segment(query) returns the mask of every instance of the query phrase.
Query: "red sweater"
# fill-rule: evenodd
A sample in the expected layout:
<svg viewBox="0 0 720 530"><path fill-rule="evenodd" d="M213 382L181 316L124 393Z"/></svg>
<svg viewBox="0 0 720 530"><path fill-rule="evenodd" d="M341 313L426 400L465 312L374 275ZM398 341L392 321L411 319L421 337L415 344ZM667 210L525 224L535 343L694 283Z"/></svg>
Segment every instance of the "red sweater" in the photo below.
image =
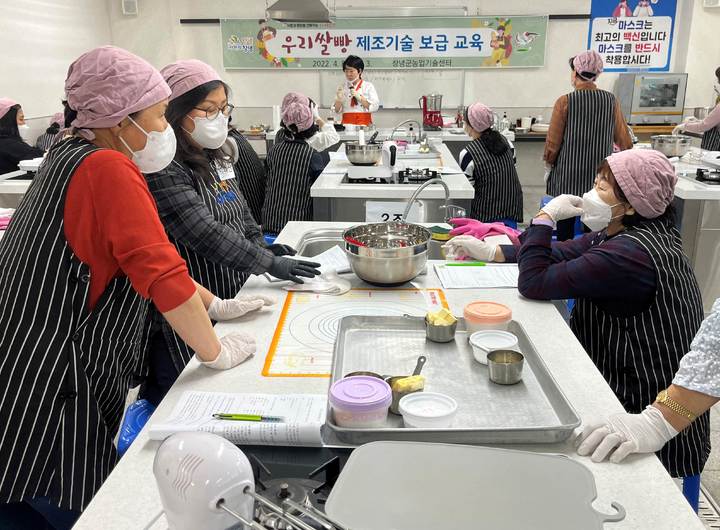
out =
<svg viewBox="0 0 720 530"><path fill-rule="evenodd" d="M111 281L118 276L127 276L135 290L144 298L151 299L159 311L166 312L177 307L189 299L197 291L185 263L167 237L145 179L134 164L124 154L111 150L101 150L87 156L72 176L68 187L64 209L64 231L67 242L78 258L90 267L90 294L88 302L91 311Z"/></svg>

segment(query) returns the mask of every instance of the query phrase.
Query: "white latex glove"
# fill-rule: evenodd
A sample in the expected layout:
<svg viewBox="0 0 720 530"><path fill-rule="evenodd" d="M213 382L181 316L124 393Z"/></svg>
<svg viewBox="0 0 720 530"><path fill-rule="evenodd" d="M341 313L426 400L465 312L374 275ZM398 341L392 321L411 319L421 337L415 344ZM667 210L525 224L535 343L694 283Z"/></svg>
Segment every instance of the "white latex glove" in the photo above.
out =
<svg viewBox="0 0 720 530"><path fill-rule="evenodd" d="M469 235L460 235L454 237L443 246L446 251L446 255L451 256L455 259L469 257L481 261L490 262L494 261L497 249L497 245L487 243L484 241Z"/></svg>
<svg viewBox="0 0 720 530"><path fill-rule="evenodd" d="M681 123L674 128L672 132L672 135L678 135L685 131L685 123Z"/></svg>
<svg viewBox="0 0 720 530"><path fill-rule="evenodd" d="M544 183L547 183L549 179L552 168L553 167L549 164L545 163L544 168L544 178L543 176Z"/></svg>
<svg viewBox="0 0 720 530"><path fill-rule="evenodd" d="M316 121L320 119L318 108L316 104L313 104L311 107L313 117L314 121Z"/></svg>
<svg viewBox="0 0 720 530"><path fill-rule="evenodd" d="M336 92L336 101L343 101L343 100L345 96L345 90L343 86L339 86Z"/></svg>
<svg viewBox="0 0 720 530"><path fill-rule="evenodd" d="M201 364L213 369L220 370L226 370L234 367L240 364L253 355L256 350L256 342L254 338L246 333L239 332L220 337L221 350L216 359L212 361L205 362L201 361Z"/></svg>
<svg viewBox="0 0 720 530"><path fill-rule="evenodd" d="M631 453L651 453L659 450L678 433L665 419L660 411L651 405L639 414L633 414L623 413L614 415L602 422L587 425L576 440L577 453L582 456L589 456L592 452L591 459L595 462L601 462L614 450L610 458L611 462L618 463Z"/></svg>
<svg viewBox="0 0 720 530"><path fill-rule="evenodd" d="M240 295L233 299L222 299L215 297L208 308L207 312L210 319L217 321L232 320L253 311L257 310L266 305L271 305L275 303L275 298L262 295Z"/></svg>
<svg viewBox="0 0 720 530"><path fill-rule="evenodd" d="M582 214L582 198L577 196L567 194L563 194L554 198L540 210L547 214L555 222L579 216Z"/></svg>

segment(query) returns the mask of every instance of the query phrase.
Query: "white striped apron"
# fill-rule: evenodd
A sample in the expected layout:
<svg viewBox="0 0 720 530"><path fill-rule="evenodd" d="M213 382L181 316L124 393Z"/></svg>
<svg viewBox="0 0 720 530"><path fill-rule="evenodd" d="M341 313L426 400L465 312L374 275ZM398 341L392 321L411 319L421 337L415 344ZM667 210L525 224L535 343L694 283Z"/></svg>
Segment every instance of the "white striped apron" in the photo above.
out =
<svg viewBox="0 0 720 530"><path fill-rule="evenodd" d="M630 238L648 252L655 267L657 289L655 299L647 310L633 317L618 317L603 310L590 299L578 299L571 318L572 329L626 410L631 413L638 413L654 401L658 393L670 385L683 355L687 352L703 318L701 296L696 279L688 261L682 250L680 235L675 228L665 221L657 220L619 234L615 237ZM686 477L700 473L710 452L709 413L704 413L688 428L665 445L657 454L670 474L675 477Z"/></svg>
<svg viewBox="0 0 720 530"><path fill-rule="evenodd" d="M472 157L474 167L473 174L475 193L471 206L471 212L470 217L484 222L499 221L505 219L511 219L518 222L523 222L523 196L521 187L513 158L512 149L508 148L502 155L495 155L488 151L479 138L468 144L465 148Z"/></svg>
<svg viewBox="0 0 720 530"><path fill-rule="evenodd" d="M261 222L262 208L265 195L266 178L264 165L253 148L244 136L235 130L230 130L229 135L236 140L238 146L239 158L235 165L239 188L249 206L255 220L259 225Z"/></svg>
<svg viewBox="0 0 720 530"><path fill-rule="evenodd" d="M705 132L703 135L701 143L701 148L706 150L713 151L720 151L720 125Z"/></svg>
<svg viewBox="0 0 720 530"><path fill-rule="evenodd" d="M286 140L272 146L267 157L267 185L265 201L263 208L263 230L267 232L279 233L288 221L311 221L313 217L312 199L310 195L310 190L312 183L309 172L313 149L303 140Z"/></svg>
<svg viewBox="0 0 720 530"><path fill-rule="evenodd" d="M89 267L75 256L65 240L63 229L63 213L66 191L72 176L84 158L98 149L84 140L75 138L61 143L51 150L22 201L0 245L0 379L4 383L0 391L0 502L13 502L46 495L64 509L83 510L115 465L117 456L112 440L119 426L130 381L143 363L143 329L148 303L137 294L126 277L115 278L103 293L92 312L87 309L90 275Z"/></svg>
<svg viewBox="0 0 720 530"><path fill-rule="evenodd" d="M603 160L612 153L615 123L615 97L605 90L593 89L591 90L577 90L567 95L568 99L567 119L562 144L556 161L549 176L546 190L548 195L555 196L566 194L581 196L593 187L598 167Z"/></svg>

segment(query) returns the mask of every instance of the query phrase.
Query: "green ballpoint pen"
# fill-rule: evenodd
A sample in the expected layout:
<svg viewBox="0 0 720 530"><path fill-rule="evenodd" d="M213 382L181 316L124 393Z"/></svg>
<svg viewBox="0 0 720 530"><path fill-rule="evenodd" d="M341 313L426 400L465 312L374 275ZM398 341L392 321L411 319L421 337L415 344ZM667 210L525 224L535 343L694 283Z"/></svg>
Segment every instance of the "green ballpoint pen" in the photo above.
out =
<svg viewBox="0 0 720 530"><path fill-rule="evenodd" d="M271 422L280 423L284 422L284 418L277 416L268 416L248 414L213 413L213 418L222 420L235 421L243 421L266 422Z"/></svg>

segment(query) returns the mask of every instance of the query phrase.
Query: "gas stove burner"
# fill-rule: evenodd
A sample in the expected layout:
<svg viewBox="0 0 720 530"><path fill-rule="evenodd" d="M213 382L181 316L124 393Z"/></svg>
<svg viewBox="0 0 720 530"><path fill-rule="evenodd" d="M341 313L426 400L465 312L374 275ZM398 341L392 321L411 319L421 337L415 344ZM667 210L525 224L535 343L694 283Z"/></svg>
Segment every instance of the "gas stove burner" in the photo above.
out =
<svg viewBox="0 0 720 530"><path fill-rule="evenodd" d="M697 169L696 176L695 180L704 184L711 185L720 185L720 171L710 171L702 169Z"/></svg>
<svg viewBox="0 0 720 530"><path fill-rule="evenodd" d="M257 493L266 499L277 505L281 505L283 501L288 499L304 507L311 506L320 511L324 511L323 507L326 500L326 495L322 493L322 483L314 480L289 478L290 479L275 479L264 481L265 490L258 486ZM257 521L268 529L281 530L292 528L275 513L257 502L255 516ZM298 516L312 527L312 521L308 520L297 510L287 510L292 515Z"/></svg>
<svg viewBox="0 0 720 530"><path fill-rule="evenodd" d="M287 479L273 479L262 482L266 489L258 488L258 494L271 501L278 504L287 499L304 506L310 505L321 510L327 496L321 493L322 483L311 479L305 479L289 478Z"/></svg>
<svg viewBox="0 0 720 530"><path fill-rule="evenodd" d="M426 168L421 169L409 169L401 170L398 174L399 180L407 182L424 182L431 179L436 178L439 176L437 171Z"/></svg>

